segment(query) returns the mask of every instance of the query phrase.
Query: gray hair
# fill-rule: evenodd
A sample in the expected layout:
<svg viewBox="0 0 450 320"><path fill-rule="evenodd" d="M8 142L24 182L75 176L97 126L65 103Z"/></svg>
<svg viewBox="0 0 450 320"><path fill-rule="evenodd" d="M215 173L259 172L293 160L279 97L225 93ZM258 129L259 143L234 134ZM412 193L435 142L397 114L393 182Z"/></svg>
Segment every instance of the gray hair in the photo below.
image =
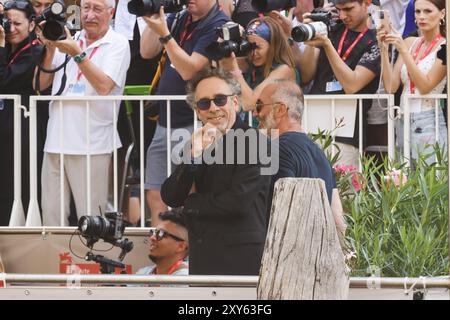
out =
<svg viewBox="0 0 450 320"><path fill-rule="evenodd" d="M104 0L106 5L107 5L108 8L115 8L116 4L115 0ZM81 4L85 1L83 0L81 0L80 5L83 5Z"/></svg>
<svg viewBox="0 0 450 320"><path fill-rule="evenodd" d="M200 82L205 79L212 78L218 78L222 80L227 83L233 95L240 96L241 92L241 86L231 73L220 68L213 68L207 67L202 70L192 79L187 83L186 90L187 96L186 100L189 105L194 109L196 108L195 93L197 87Z"/></svg>
<svg viewBox="0 0 450 320"><path fill-rule="evenodd" d="M298 121L300 124L303 116L304 102L304 98L303 93L300 87L296 83L291 80L283 79L277 79L272 82L276 85L276 89L272 97L272 101L277 102L281 102L285 104L288 108L288 116L293 120Z"/></svg>

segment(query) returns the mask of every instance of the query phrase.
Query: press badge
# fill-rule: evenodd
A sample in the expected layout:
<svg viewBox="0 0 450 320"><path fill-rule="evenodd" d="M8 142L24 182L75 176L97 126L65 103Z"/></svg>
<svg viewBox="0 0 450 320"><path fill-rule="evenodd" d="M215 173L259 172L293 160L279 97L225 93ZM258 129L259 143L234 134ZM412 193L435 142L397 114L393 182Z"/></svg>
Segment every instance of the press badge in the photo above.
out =
<svg viewBox="0 0 450 320"><path fill-rule="evenodd" d="M331 92L342 91L343 88L339 81L335 80L334 81L328 82L326 84L326 92Z"/></svg>
<svg viewBox="0 0 450 320"><path fill-rule="evenodd" d="M86 85L83 83L76 83L74 84L69 84L68 89L68 95L73 96L84 96L86 91Z"/></svg>

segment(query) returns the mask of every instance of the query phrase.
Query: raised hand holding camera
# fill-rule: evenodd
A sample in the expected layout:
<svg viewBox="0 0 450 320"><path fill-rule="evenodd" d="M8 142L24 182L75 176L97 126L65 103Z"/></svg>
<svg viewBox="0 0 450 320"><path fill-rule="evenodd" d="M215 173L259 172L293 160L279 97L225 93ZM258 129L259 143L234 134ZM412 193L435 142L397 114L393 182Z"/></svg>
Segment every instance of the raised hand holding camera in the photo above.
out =
<svg viewBox="0 0 450 320"><path fill-rule="evenodd" d="M162 5L159 10L159 14L152 14L152 16L143 16L143 18L146 23L150 29L151 29L161 37L164 37L170 34L169 28L168 28L165 15L164 8Z"/></svg>

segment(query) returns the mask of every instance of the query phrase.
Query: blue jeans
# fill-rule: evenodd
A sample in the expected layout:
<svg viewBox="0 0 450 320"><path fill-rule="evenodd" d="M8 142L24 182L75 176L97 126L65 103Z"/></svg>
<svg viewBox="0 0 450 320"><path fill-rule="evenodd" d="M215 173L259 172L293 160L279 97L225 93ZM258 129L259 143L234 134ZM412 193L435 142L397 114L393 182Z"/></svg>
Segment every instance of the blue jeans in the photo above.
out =
<svg viewBox="0 0 450 320"><path fill-rule="evenodd" d="M438 132L438 138L436 142L435 110L429 110L416 113L411 113L410 124L410 155L405 155L405 157L412 159L418 159L418 154L427 154L433 152L433 145L437 142L441 148L447 145L447 129L442 109L438 108L438 119L439 127L437 128ZM397 146L401 151L403 150L404 140L404 119L402 118L397 124L396 128ZM435 157L431 156L426 161L429 165L435 161Z"/></svg>

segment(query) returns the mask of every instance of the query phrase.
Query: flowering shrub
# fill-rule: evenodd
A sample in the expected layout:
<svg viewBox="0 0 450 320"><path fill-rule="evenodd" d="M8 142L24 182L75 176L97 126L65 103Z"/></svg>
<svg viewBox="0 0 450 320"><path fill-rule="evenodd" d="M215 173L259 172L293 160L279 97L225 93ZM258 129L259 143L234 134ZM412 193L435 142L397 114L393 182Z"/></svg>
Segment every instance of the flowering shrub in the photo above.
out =
<svg viewBox="0 0 450 320"><path fill-rule="evenodd" d="M339 189L348 227L345 236L346 247L345 249L347 262L351 269L350 276L368 276L375 270L385 277L399 277L440 276L449 274L448 241L448 158L445 148L441 149L436 145L433 153L420 156L418 161L413 162L411 168L402 163L387 160L377 164L374 157L362 157L362 172L348 166L336 165L339 155L339 149L333 157L328 149L333 142L328 133L322 133L322 139L313 134L312 139L321 145L336 173L336 182ZM429 164L424 160L435 156L435 162Z"/></svg>

